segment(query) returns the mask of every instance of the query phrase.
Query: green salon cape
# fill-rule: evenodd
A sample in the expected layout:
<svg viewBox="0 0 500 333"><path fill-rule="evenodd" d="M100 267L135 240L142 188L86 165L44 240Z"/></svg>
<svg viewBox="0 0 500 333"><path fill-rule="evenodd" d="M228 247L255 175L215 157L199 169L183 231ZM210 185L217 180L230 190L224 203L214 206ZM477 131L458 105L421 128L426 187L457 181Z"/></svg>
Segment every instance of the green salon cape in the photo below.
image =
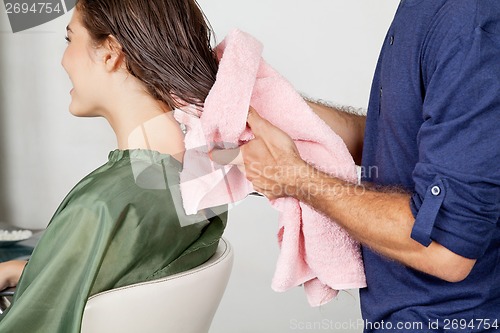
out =
<svg viewBox="0 0 500 333"><path fill-rule="evenodd" d="M0 333L75 333L80 332L82 314L88 297L99 292L144 281L156 279L190 269L203 263L214 254L226 223L225 207L219 207L219 216L211 210L192 216L183 215L182 204L178 189L181 164L171 156L148 150L112 151L107 163L80 181L64 200L51 220L22 275L12 305L0 319Z"/></svg>

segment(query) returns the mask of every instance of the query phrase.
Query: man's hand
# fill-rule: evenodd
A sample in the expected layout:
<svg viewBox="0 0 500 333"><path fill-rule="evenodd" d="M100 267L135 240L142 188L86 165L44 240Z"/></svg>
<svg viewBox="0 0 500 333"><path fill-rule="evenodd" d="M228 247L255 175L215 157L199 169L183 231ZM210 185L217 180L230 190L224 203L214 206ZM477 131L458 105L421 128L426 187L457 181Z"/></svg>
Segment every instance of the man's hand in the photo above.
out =
<svg viewBox="0 0 500 333"><path fill-rule="evenodd" d="M264 119L252 108L250 109L247 121L255 137L256 138L241 146L238 154L233 150L214 150L211 154L212 159L220 164L229 164L244 165L245 176L252 182L255 190L263 194L270 199L274 199L286 196L292 196L296 191L295 176L303 168L310 168L301 158L294 142L287 134Z"/></svg>
<svg viewBox="0 0 500 333"><path fill-rule="evenodd" d="M244 163L246 177L252 182L255 190L264 194L270 199L274 199L286 196L292 196L322 212L343 227L357 240L385 256L421 271L451 282L462 281L470 272L476 260L464 258L452 252L434 241L430 246L425 247L410 238L414 220L409 204L410 194L397 191L380 191L349 183L316 170L301 159L293 140L285 133L258 115L252 108L248 117L248 123L256 138L235 150L214 150L211 155L214 160L220 164L235 164L241 167ZM310 188L323 190L310 192Z"/></svg>

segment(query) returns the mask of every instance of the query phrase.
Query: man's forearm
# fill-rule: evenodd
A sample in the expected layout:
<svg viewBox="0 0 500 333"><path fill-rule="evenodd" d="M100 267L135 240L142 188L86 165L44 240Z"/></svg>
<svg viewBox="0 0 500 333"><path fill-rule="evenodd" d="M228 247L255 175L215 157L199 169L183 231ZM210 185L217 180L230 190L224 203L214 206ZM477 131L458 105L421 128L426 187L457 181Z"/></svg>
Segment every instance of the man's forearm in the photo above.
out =
<svg viewBox="0 0 500 333"><path fill-rule="evenodd" d="M363 147L363 143L366 120L366 116L361 114L357 114L350 109L331 106L323 103L307 100L308 105L312 108L313 111L343 139L356 164L360 165Z"/></svg>
<svg viewBox="0 0 500 333"><path fill-rule="evenodd" d="M346 182L319 171L300 158L298 150L292 139L284 132L261 117L254 110L250 110L247 121L256 138L240 147L244 161L246 177L252 182L254 189L272 199L291 196L322 212L343 227L355 238L364 244L385 256L421 271L451 282L460 281L469 274L475 262L452 252L436 242L432 242L427 248L411 238L414 220L410 207L410 195L401 191L381 191Z"/></svg>
<svg viewBox="0 0 500 333"><path fill-rule="evenodd" d="M380 191L360 185L351 184L325 174L309 166L308 176L297 179L295 192L297 199L306 203L327 215L348 231L357 240L381 254L416 269L449 281L459 281L467 276L474 264L473 260L462 258L435 242L426 248L410 237L414 222L413 216L409 205L410 195L401 191Z"/></svg>

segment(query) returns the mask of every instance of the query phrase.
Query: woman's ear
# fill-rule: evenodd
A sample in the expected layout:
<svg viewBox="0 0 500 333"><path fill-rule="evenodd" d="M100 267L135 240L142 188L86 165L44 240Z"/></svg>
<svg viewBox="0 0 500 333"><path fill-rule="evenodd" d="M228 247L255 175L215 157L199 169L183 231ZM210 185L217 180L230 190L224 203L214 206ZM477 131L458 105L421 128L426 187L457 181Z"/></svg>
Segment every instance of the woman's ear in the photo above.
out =
<svg viewBox="0 0 500 333"><path fill-rule="evenodd" d="M114 36L109 36L102 46L103 50L102 59L107 71L111 72L119 70L124 64L125 59L122 50L121 46Z"/></svg>

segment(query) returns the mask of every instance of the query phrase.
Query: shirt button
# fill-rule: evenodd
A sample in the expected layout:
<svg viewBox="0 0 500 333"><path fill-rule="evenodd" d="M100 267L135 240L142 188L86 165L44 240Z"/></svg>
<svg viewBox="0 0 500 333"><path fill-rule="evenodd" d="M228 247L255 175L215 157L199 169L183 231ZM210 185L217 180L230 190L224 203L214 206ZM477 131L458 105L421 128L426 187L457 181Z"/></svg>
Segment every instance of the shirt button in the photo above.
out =
<svg viewBox="0 0 500 333"><path fill-rule="evenodd" d="M390 45L393 45L394 43L394 37L392 34L390 37Z"/></svg>
<svg viewBox="0 0 500 333"><path fill-rule="evenodd" d="M439 187L440 186L433 186L431 189L431 191L432 195L437 196L440 194L441 190Z"/></svg>

